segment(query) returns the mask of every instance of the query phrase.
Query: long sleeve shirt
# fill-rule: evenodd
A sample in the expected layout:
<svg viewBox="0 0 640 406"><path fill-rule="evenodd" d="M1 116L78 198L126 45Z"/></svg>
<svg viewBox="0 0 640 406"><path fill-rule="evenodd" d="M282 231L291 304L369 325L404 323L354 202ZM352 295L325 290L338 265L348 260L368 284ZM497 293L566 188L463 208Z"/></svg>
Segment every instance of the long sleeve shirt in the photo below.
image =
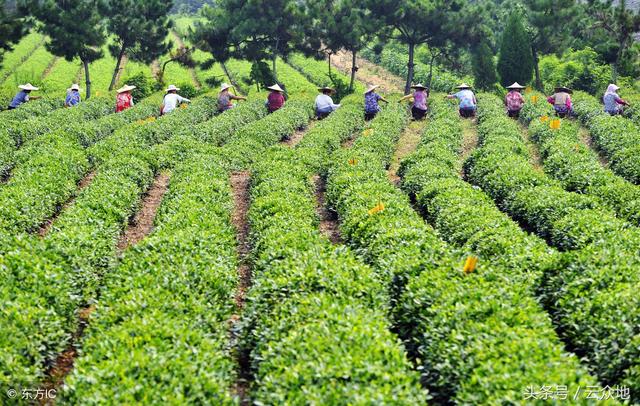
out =
<svg viewBox="0 0 640 406"><path fill-rule="evenodd" d="M334 104L332 99L329 95L321 94L316 97L315 104L317 111L326 112L334 111L336 109L341 106L338 104Z"/></svg>
<svg viewBox="0 0 640 406"><path fill-rule="evenodd" d="M269 112L273 112L279 109L283 106L285 102L285 98L284 97L281 93L273 91L268 95L267 104L267 105Z"/></svg>
<svg viewBox="0 0 640 406"><path fill-rule="evenodd" d="M554 107L566 107L567 109L571 109L572 107L572 102L569 94L565 92L558 92L549 97L547 100L549 103L554 105Z"/></svg>
<svg viewBox="0 0 640 406"><path fill-rule="evenodd" d="M164 107L162 113L165 114L170 112L176 109L179 104L184 103L190 102L190 100L179 95L175 93L170 93L165 96L163 101Z"/></svg>

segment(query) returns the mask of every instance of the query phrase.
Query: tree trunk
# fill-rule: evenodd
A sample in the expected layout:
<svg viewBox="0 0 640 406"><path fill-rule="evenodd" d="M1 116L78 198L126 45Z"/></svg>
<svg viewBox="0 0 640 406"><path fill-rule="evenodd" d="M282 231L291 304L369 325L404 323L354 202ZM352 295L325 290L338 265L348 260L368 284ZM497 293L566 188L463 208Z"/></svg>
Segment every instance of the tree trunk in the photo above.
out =
<svg viewBox="0 0 640 406"><path fill-rule="evenodd" d="M121 62L125 52L126 48L124 44L123 44L120 50L117 60L115 69L112 78L109 88L109 91L113 90L116 84L116 80L118 73L120 69Z"/></svg>
<svg viewBox="0 0 640 406"><path fill-rule="evenodd" d="M414 71L414 59L415 43L409 43L409 59L407 65L408 69L407 76L407 80L405 85L404 94L407 95L410 93L411 86L413 81Z"/></svg>
<svg viewBox="0 0 640 406"><path fill-rule="evenodd" d="M166 68L166 66L171 62L175 60L173 59L169 59L163 63L162 67L159 73L159 78L158 76L157 80L160 84L164 85L164 76Z"/></svg>
<svg viewBox="0 0 640 406"><path fill-rule="evenodd" d="M234 85L235 87L235 84L233 80L230 75L225 63L224 62L220 62L221 68L222 66L223 71L225 74L230 83Z"/></svg>
<svg viewBox="0 0 640 406"><path fill-rule="evenodd" d="M89 62L84 60L82 61L85 73L86 96L85 99L87 100L90 98L91 94L91 84L89 66Z"/></svg>
<svg viewBox="0 0 640 406"><path fill-rule="evenodd" d="M350 92L353 92L354 88L355 81L356 71L357 54L355 50L352 50L352 60L351 75L349 89Z"/></svg>
<svg viewBox="0 0 640 406"><path fill-rule="evenodd" d="M272 68L274 79L276 83L279 83L278 79L277 70L277 61L279 46L279 39L276 39L275 45L273 53Z"/></svg>
<svg viewBox="0 0 640 406"><path fill-rule="evenodd" d="M332 53L330 51L328 54L328 74L330 77L332 73L331 70L331 57Z"/></svg>
<svg viewBox="0 0 640 406"><path fill-rule="evenodd" d="M537 50L533 45L532 47L532 51L534 63L535 79L535 86L537 90L542 91L543 89L542 83L540 75L539 64L539 59Z"/></svg>

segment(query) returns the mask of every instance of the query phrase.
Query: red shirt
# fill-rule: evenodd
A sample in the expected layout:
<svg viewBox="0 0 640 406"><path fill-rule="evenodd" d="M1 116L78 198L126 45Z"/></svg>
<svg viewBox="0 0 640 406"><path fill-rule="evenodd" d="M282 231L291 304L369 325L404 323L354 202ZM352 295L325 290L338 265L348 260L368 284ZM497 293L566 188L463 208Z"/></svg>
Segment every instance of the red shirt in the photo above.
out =
<svg viewBox="0 0 640 406"><path fill-rule="evenodd" d="M269 112L273 112L279 109L284 105L285 101L284 96L279 92L274 91L269 94L267 101L267 105Z"/></svg>
<svg viewBox="0 0 640 406"><path fill-rule="evenodd" d="M117 95L116 106L116 112L120 112L125 110L131 107L132 105L132 101L133 99L131 94L124 92L126 93L121 93Z"/></svg>

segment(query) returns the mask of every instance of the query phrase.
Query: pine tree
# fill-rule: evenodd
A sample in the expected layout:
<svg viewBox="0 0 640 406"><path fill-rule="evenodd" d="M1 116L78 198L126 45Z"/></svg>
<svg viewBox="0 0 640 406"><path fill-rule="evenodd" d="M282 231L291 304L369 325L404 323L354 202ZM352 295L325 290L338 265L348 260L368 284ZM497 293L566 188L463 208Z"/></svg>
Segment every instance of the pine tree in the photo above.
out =
<svg viewBox="0 0 640 406"><path fill-rule="evenodd" d="M172 47L172 43L166 39L172 26L172 22L168 15L173 3L172 1L156 0L109 0L100 12L107 18L107 31L114 36L116 43L111 45L109 50L116 59L116 64L109 90L114 88L117 75L125 52L132 60L149 63L168 52Z"/></svg>
<svg viewBox="0 0 640 406"><path fill-rule="evenodd" d="M0 36L0 62L1 64L4 52L11 50L13 45L17 43L23 35L27 32L27 28L20 14L14 5L12 8L6 1L0 0L0 33L2 33Z"/></svg>
<svg viewBox="0 0 640 406"><path fill-rule="evenodd" d="M69 61L78 58L82 62L85 74L86 98L90 98L91 92L91 83L89 71L89 64L102 57L101 47L106 40L102 18L98 13L99 0L47 0L42 2L36 7L32 7L32 11L41 23L39 30L49 37L46 47L52 54L62 57Z"/></svg>
<svg viewBox="0 0 640 406"><path fill-rule="evenodd" d="M534 66L530 39L522 21L522 17L515 13L509 16L503 35L497 68L502 85L507 86L517 81L521 84L526 84L530 82L533 74Z"/></svg>
<svg viewBox="0 0 640 406"><path fill-rule="evenodd" d="M476 87L483 90L488 90L498 81L495 63L492 50L487 41L482 41L473 51L473 70Z"/></svg>

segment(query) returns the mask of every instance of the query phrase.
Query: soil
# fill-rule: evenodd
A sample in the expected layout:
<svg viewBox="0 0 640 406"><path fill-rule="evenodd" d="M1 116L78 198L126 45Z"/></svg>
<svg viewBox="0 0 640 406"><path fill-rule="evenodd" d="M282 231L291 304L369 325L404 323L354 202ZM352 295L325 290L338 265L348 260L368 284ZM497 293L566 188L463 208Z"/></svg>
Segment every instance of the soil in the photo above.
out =
<svg viewBox="0 0 640 406"><path fill-rule="evenodd" d="M463 137L461 155L461 162L464 163L471 154L477 147L479 142L478 137L477 130L473 122L469 120L464 120L463 129ZM463 164L460 169L460 176L465 177Z"/></svg>
<svg viewBox="0 0 640 406"><path fill-rule="evenodd" d="M116 81L115 79L116 86L119 86L122 74L123 73L128 62L128 57L125 52L122 58L120 66L118 71L116 75Z"/></svg>
<svg viewBox="0 0 640 406"><path fill-rule="evenodd" d="M124 250L128 247L137 244L153 231L153 224L157 211L168 188L170 173L164 172L157 175L152 185L143 198L141 207L131 221L129 225L120 239L117 246L120 252Z"/></svg>
<svg viewBox="0 0 640 406"><path fill-rule="evenodd" d="M346 140L342 142L341 147L341 148L348 149L352 147L357 138L357 134L354 134Z"/></svg>
<svg viewBox="0 0 640 406"><path fill-rule="evenodd" d="M423 120L421 121L413 121L405 128L398 141L390 166L387 171L389 180L396 186L401 182L397 172L403 159L404 159L414 151L419 144L423 130L427 122Z"/></svg>
<svg viewBox="0 0 640 406"><path fill-rule="evenodd" d="M229 320L231 340L237 361L238 377L233 389L235 393L239 398L242 405L250 405L248 394L252 379L249 352L241 349L238 344L238 323L240 319L240 313L244 307L246 294L251 284L251 270L250 255L251 247L249 237L248 211L250 206L250 173L246 171L232 173L230 179L234 203L234 209L232 215L232 222L236 230L237 240L237 251L239 260L238 273L239 280L235 298L237 312Z"/></svg>
<svg viewBox="0 0 640 406"><path fill-rule="evenodd" d="M42 75L41 79L43 80L48 77L48 76L51 72L53 68L60 59L59 57L54 57L45 70Z"/></svg>
<svg viewBox="0 0 640 406"><path fill-rule="evenodd" d="M76 198L82 190L86 188L93 180L96 174L95 171L90 171L85 177L81 179L77 186L76 193L55 212L53 216L48 219L42 224L38 230L37 235L40 237L45 237L51 229L53 224L60 214L74 203Z"/></svg>
<svg viewBox="0 0 640 406"><path fill-rule="evenodd" d="M299 129L293 134L289 137L281 141L281 144L285 145L292 148L296 146L303 138L307 131L314 127L317 122L318 121L312 120L309 125L305 128Z"/></svg>
<svg viewBox="0 0 640 406"><path fill-rule="evenodd" d="M153 61L151 65L152 74L154 78L159 78L160 73L161 69L159 59L158 61L157 59Z"/></svg>
<svg viewBox="0 0 640 406"><path fill-rule="evenodd" d="M334 244L338 244L342 243L339 227L339 220L336 212L327 207L325 195L326 195L326 179L316 174L313 179L316 186L316 190L315 194L316 200L316 210L320 218L320 223L319 227L321 234L325 236Z"/></svg>
<svg viewBox="0 0 640 406"><path fill-rule="evenodd" d="M591 136L588 130L581 126L579 130L579 134L581 141L593 151L595 152L597 156L599 161L603 167L608 167L609 163L608 160L594 144Z"/></svg>
<svg viewBox="0 0 640 406"><path fill-rule="evenodd" d="M381 93L403 93L404 87L404 79L391 73L385 69L372 63L361 57L356 57L356 63L358 70L356 74L356 79L369 85L379 85ZM335 54L331 57L332 64L341 71L347 75L351 75L352 55L350 52L342 51Z"/></svg>
<svg viewBox="0 0 640 406"><path fill-rule="evenodd" d="M196 88L201 89L202 85L198 79L194 68L189 68L190 73L192 78L192 81L196 87ZM172 31L172 35L174 38L176 42L179 47L185 47L184 41L183 40L178 34L176 31Z"/></svg>
<svg viewBox="0 0 640 406"><path fill-rule="evenodd" d="M89 323L91 314L95 311L95 305L91 305L80 310L78 314L78 327L72 338L68 346L63 352L59 354L54 363L46 372L46 377L42 386L45 391L58 388L62 385L65 378L73 369L75 361L78 355L78 346L83 336L85 330ZM55 399L43 399L38 402L42 405L49 405L55 403Z"/></svg>

